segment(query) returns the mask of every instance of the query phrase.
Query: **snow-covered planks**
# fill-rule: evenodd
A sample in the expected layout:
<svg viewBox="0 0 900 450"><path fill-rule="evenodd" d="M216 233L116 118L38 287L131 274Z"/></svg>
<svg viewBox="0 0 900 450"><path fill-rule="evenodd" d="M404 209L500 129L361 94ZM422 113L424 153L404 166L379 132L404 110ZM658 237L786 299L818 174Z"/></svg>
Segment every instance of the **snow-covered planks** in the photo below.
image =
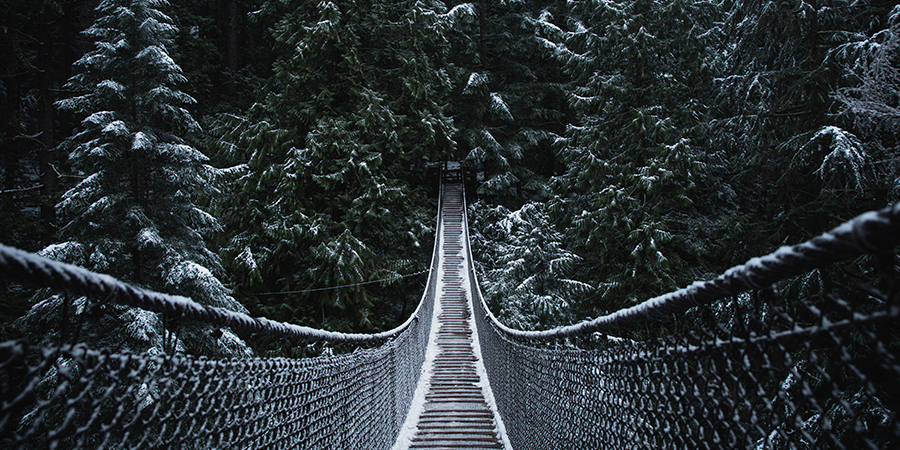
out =
<svg viewBox="0 0 900 450"><path fill-rule="evenodd" d="M432 337L436 352L435 356L427 362L428 380L424 397L424 403L418 413L415 430L409 444L408 449L503 449L494 410L486 399L484 390L487 385L484 372L478 365L480 356L475 351L472 313L464 276L465 252L463 235L464 205L461 183L444 184L442 203L441 280L437 301L439 305L433 326L436 331Z"/></svg>

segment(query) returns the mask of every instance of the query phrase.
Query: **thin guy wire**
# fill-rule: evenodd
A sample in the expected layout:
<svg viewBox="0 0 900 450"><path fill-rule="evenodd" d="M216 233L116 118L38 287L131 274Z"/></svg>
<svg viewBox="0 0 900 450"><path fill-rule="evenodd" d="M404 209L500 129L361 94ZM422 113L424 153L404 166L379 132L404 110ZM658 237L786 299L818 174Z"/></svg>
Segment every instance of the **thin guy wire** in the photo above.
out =
<svg viewBox="0 0 900 450"><path fill-rule="evenodd" d="M304 293L316 292L341 289L345 288L378 283L389 281L394 281L423 274L430 272L431 269L427 269L422 271L410 274L402 275L394 277L357 283L328 287L300 290L277 292L249 293L247 295L282 295Z"/></svg>

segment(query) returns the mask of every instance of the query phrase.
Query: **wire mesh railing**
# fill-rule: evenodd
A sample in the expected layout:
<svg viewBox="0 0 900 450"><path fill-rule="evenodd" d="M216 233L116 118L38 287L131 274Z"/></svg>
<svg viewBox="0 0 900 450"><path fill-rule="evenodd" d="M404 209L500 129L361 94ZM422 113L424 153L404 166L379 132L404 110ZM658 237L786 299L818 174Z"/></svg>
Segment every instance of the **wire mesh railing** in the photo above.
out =
<svg viewBox="0 0 900 450"><path fill-rule="evenodd" d="M17 449L48 448L119 448L248 449L252 448L383 449L393 446L412 401L420 375L430 331L437 273L432 269L419 306L406 322L390 331L374 334L345 334L281 323L195 303L187 298L143 290L99 274L0 245L0 274L9 281L35 284L99 302L142 308L176 321L195 320L236 331L297 343L322 342L369 346L349 353L308 358L211 358L182 355L115 353L81 344L37 346L20 339L0 344L0 448ZM431 268L437 267L438 251L433 252ZM438 219L436 241L442 228Z"/></svg>
<svg viewBox="0 0 900 450"><path fill-rule="evenodd" d="M490 385L513 448L519 450L552 448L681 449L858 449L883 449L900 447L900 360L900 285L895 249L900 239L900 205L864 215L806 243L754 259L709 282L700 283L591 321L544 332L525 332L506 328L490 313L478 289L474 269L470 266L481 347ZM799 299L795 293L779 296L776 281L868 253L880 270L867 270L870 286L836 287L825 295ZM657 320L675 316L678 322L654 339L634 340L620 337L637 327L664 326ZM579 341L579 348L571 348L573 339Z"/></svg>
<svg viewBox="0 0 900 450"><path fill-rule="evenodd" d="M419 375L414 342L419 338L413 330L377 348L337 356L302 359L274 358L270 359L244 358L211 359L186 356L115 354L93 350L81 345L37 349L17 340L0 344L0 374L4 397L0 446L7 448L288 448L359 449L390 448L406 415L405 399L411 399Z"/></svg>

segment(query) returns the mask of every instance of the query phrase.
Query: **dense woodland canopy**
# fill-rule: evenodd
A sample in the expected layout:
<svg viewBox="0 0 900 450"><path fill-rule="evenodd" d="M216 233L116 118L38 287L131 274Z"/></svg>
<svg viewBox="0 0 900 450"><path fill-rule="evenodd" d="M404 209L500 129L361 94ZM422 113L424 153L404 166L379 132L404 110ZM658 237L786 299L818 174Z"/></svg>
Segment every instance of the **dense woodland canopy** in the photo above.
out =
<svg viewBox="0 0 900 450"><path fill-rule="evenodd" d="M362 331L385 329L405 319L422 293L424 276L334 290L311 290L424 271L432 243L436 205L429 163L456 158L484 175L469 215L475 256L485 295L502 320L519 328L545 328L596 316L706 278L784 244L798 243L866 210L884 207L900 198L900 8L890 1L812 0L510 0L451 4L436 0L203 0L184 2L157 0L3 0L0 89L0 241L159 290L186 295L206 303L315 327ZM240 354L248 351L238 338L122 308L104 315L111 346L160 351L168 331L178 330L177 348L195 354ZM5 285L3 335L54 339L61 307L85 316L86 302ZM846 270L803 277L788 288L819 296L835 278L853 276Z"/></svg>

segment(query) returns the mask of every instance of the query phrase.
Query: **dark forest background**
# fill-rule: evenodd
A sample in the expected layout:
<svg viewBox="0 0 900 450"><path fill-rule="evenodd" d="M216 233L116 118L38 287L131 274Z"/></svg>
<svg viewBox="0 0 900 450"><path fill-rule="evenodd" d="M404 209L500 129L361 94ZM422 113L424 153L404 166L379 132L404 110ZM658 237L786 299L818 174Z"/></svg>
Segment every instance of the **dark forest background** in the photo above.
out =
<svg viewBox="0 0 900 450"><path fill-rule="evenodd" d="M433 0L300 1L296 0L99 1L2 0L0 36L0 242L104 272L151 289L187 295L199 301L313 327L364 332L389 328L406 319L425 287L423 276L329 291L302 291L412 274L426 269L432 244L436 203L429 165L447 159L463 161L483 179L468 215L484 295L503 321L520 328L546 328L594 317L712 276L783 245L799 243L865 211L886 206L900 197L900 8L890 1L788 0L480 1L456 4ZM8 284L2 297L4 337L26 334L41 340L52 334L65 298ZM124 309L111 315L107 325L129 336L124 345L136 350L161 346L164 324L157 318ZM237 339L212 341L200 328L182 332L182 350L197 353L239 353L247 350ZM786 289L818 296L855 273L846 267L795 279Z"/></svg>

